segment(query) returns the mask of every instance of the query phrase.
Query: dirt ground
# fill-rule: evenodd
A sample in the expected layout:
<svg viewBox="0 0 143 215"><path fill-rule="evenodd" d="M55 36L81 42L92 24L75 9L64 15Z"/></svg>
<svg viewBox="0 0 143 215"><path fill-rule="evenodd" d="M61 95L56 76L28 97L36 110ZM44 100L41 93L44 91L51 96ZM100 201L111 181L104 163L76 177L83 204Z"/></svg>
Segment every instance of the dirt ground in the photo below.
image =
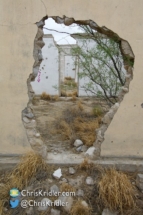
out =
<svg viewBox="0 0 143 215"><path fill-rule="evenodd" d="M86 97L84 98L74 97L74 99L71 97L61 97L54 101L52 100L49 101L43 100L39 97L35 97L33 101L33 103L32 107L36 120L37 124L37 128L42 137L44 142L47 146L49 152L58 153L72 152L77 153L71 145L70 141L68 140L62 140L62 135L54 132L55 130L55 123L62 118L63 111L72 108L74 109L79 103L79 101L83 108L87 113L91 113L94 107L97 105L101 104L102 107L105 114L108 110L109 108L104 102L94 98L90 98Z"/></svg>

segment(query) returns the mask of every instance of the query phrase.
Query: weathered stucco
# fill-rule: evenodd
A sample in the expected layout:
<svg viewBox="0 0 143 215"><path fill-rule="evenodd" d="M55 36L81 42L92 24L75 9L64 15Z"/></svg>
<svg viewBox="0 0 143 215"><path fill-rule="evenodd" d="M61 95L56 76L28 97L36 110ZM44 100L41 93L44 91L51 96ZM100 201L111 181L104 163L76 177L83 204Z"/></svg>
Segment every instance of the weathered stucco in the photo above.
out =
<svg viewBox="0 0 143 215"><path fill-rule="evenodd" d="M61 0L53 0L52 2L49 0L14 0L1 0L0 9L1 16L0 17L1 32L0 37L1 44L0 57L1 73L0 77L1 89L0 96L1 112L0 129L1 133L0 140L0 153L18 154L30 149L30 146L28 142L21 118L21 111L26 107L28 100L27 90L28 91L26 82L32 70L34 62L33 53L34 41L37 31L37 26L35 23L40 21L45 15L54 16L63 16L72 17L76 20L93 20L100 26L105 26L117 33L120 37L129 42L135 55L134 74L130 86L129 93L127 93L105 134L105 139L102 144L101 151L101 156L135 156L139 157L143 156L143 125L142 121L143 115L143 110L141 106L143 102L142 91L143 93L143 86L142 82L143 76L142 70L143 66L142 55L143 57L143 18L142 14L143 2L142 0L132 1L134 0L83 0L75 0L71 1Z"/></svg>

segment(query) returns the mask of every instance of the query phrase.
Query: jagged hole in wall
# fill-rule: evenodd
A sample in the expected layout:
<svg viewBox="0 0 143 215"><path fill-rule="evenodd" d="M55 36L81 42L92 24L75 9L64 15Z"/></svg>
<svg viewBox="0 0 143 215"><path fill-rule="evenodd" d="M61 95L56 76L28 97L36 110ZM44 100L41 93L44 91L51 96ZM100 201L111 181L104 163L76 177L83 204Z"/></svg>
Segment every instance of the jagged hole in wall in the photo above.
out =
<svg viewBox="0 0 143 215"><path fill-rule="evenodd" d="M41 21L37 23L38 30L34 42L34 51L33 53L35 61L33 68L33 73L29 75L28 84L28 88L29 100L27 108L23 112L23 120L26 128L29 141L33 149L44 156L46 156L46 151L51 152L56 155L59 153L80 153L84 155L90 146L93 152L92 157L96 158L100 156L100 146L104 139L104 134L115 114L124 96L129 90L129 84L133 77L134 54L128 42L106 27L99 27L93 20L75 20L73 18L53 16L51 17L44 17Z"/></svg>

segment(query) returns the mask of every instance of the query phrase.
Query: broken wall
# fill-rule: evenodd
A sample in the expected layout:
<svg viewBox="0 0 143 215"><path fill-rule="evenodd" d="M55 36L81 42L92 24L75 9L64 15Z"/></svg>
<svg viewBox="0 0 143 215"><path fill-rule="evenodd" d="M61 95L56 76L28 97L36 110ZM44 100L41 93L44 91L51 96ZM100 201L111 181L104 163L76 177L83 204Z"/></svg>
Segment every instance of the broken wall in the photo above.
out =
<svg viewBox="0 0 143 215"><path fill-rule="evenodd" d="M41 1L39 0L14 0L7 0L9 1L1 0L0 9L1 16L0 17L1 32L0 37L1 44L0 57L1 72L0 79L1 86L0 99L1 106L0 113L1 117L0 126L0 153L10 153L15 154L22 153L30 149L30 146L28 142L21 118L21 111L27 106L28 98L26 81L31 73L34 62L33 55L33 43L37 30L36 22L40 21L43 16L47 15L51 16L54 15L72 17L77 20L93 20L100 26L105 26L117 33L122 38L129 42L135 55L134 74L134 78L130 85L129 93L126 94L114 118L105 134L105 140L102 145L101 156L130 157L143 157L143 125L142 121L143 115L143 110L141 107L143 100L142 96L143 88L142 79L143 81L143 71L142 73L143 63L142 59L143 53L143 18L142 14L143 2L142 0L119 0L93 0L75 0L71 1L61 0L52 0L54 1L46 0Z"/></svg>

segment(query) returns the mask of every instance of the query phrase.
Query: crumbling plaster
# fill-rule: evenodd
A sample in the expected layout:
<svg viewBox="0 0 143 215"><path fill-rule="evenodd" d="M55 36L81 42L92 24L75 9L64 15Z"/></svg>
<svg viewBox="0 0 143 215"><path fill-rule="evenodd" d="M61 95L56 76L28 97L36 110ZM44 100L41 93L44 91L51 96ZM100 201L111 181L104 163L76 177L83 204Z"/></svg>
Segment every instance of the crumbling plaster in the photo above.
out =
<svg viewBox="0 0 143 215"><path fill-rule="evenodd" d="M136 156L138 157L143 156L143 145L142 118L143 112L141 107L143 86L142 81L143 76L142 73L143 64L142 57L143 53L142 46L143 30L142 26L143 21L142 10L143 4L142 0L132 1L134 0L123 0L119 1L115 0L99 0L89 1L76 0L70 2L65 0L44 1L34 0L29 2L28 0L14 1L10 0L6 2L3 0L0 6L1 14L0 23L2 31L0 36L1 46L0 58L1 68L1 90L0 94L1 104L1 142L0 153L22 153L25 151L30 149L22 123L20 115L22 110L26 106L28 99L26 81L30 73L32 73L32 66L34 62L32 55L33 51L33 43L37 30L37 26L34 24L47 14L50 16L55 15L73 17L77 20L90 19L95 21L100 26L104 25L115 32L130 43L136 58L134 68L134 78L130 85L129 93L125 95L124 99L120 106L105 135L105 140L102 144L101 156ZM22 137L20 139L16 137Z"/></svg>

